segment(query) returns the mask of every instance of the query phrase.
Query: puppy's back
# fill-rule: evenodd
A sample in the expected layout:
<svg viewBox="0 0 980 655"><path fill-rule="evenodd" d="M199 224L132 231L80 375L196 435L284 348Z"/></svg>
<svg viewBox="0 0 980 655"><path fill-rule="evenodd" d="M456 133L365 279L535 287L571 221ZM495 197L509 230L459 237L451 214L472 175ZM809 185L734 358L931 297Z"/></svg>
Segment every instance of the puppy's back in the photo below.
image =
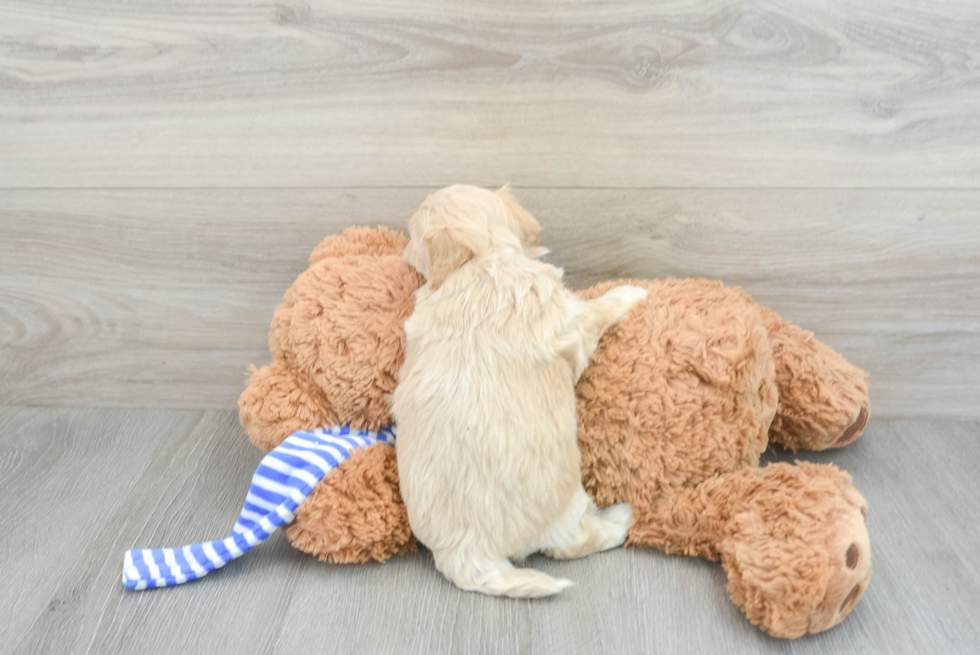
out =
<svg viewBox="0 0 980 655"><path fill-rule="evenodd" d="M403 492L413 531L433 551L450 548L468 550L474 558L510 557L522 554L552 519L563 511L579 484L580 455L577 447L574 388L569 364L554 351L553 341L564 325L568 308L558 269L526 258L513 268L494 262L474 261L458 271L439 290L420 289L415 312L406 324L406 359L394 397L393 411L399 426L398 456Z"/></svg>

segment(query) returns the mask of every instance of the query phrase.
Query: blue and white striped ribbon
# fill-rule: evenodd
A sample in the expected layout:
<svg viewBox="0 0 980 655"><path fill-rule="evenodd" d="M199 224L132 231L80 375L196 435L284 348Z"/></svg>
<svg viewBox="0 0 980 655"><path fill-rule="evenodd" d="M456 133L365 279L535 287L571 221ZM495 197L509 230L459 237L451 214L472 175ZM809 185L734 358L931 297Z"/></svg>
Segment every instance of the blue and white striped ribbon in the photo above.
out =
<svg viewBox="0 0 980 655"><path fill-rule="evenodd" d="M136 590L172 586L197 579L241 556L266 539L278 528L288 524L292 521L298 508L324 476L348 458L353 450L368 447L376 443L395 444L396 432L394 426L377 431L353 430L345 426L295 432L263 458L254 475L241 513L229 536L225 539L195 544L180 548L138 549L126 551L122 581L124 586Z"/></svg>

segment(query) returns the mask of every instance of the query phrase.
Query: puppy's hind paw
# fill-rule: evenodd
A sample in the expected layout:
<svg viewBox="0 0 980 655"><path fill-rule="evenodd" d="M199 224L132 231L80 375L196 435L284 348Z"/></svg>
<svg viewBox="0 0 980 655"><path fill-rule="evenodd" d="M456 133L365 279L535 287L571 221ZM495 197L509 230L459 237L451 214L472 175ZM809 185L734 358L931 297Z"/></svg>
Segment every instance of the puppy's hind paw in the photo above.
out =
<svg viewBox="0 0 980 655"><path fill-rule="evenodd" d="M601 523L603 527L602 531L605 537L602 550L622 545L625 541L632 522L633 511L630 504L624 503L611 506L599 512L597 518Z"/></svg>

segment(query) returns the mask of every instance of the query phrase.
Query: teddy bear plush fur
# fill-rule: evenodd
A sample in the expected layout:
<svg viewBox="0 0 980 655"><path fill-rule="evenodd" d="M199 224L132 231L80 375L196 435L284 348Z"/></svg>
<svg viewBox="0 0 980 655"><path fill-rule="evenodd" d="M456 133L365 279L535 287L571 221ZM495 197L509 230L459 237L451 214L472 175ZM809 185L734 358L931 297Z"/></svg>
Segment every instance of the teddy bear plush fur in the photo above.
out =
<svg viewBox="0 0 980 655"><path fill-rule="evenodd" d="M584 486L600 506L631 502L635 518L626 544L721 561L728 574L728 591L750 620L776 637L793 637L828 629L846 617L867 587L871 572L865 501L853 487L849 475L832 466L775 464L759 468L760 456L771 441L792 449L819 450L844 446L860 436L868 419L867 375L807 332L786 322L742 292L703 279L606 282L580 293L592 298L619 284L642 285L651 294L626 320L606 334L576 388ZM406 237L384 228L352 228L324 240L310 256L310 267L293 284L276 310L269 335L273 363L255 370L239 400L241 422L253 443L268 452L295 430L341 424L373 430L391 423L387 396L394 390L403 358L403 323L413 310L414 291L425 282L402 258ZM358 452L323 479L285 531L295 547L331 562L380 561L417 548L399 492L395 450L380 444ZM503 191L515 211L524 211Z"/></svg>

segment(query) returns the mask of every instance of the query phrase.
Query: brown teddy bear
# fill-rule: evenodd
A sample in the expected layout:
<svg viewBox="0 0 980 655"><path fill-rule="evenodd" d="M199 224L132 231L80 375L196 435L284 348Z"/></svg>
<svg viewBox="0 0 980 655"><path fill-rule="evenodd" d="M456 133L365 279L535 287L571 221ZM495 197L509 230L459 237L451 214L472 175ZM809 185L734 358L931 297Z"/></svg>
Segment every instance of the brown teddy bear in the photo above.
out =
<svg viewBox="0 0 980 655"><path fill-rule="evenodd" d="M626 544L720 560L729 577L728 592L752 622L776 637L795 637L825 630L840 622L859 600L870 579L870 548L866 527L867 505L846 474L833 466L774 464L759 469L760 456L771 440L791 449L820 450L845 446L860 436L868 419L867 375L807 332L784 321L740 291L703 280L628 280L602 284L580 293L591 299L618 284L643 285L650 297L605 336L576 388L584 486L600 506L631 502L635 518ZM239 401L241 422L253 443L268 452L294 431L341 424L374 430L391 423L386 396L394 390L403 358L403 323L413 310L414 293L425 281L402 258L406 237L384 228L352 228L326 239L312 252L309 269L296 280L275 312L270 331L271 364L255 370ZM416 548L400 493L394 449L380 443L354 454L320 482L285 531L296 548L333 562L381 561ZM513 212L523 211L504 189L501 193Z"/></svg>

